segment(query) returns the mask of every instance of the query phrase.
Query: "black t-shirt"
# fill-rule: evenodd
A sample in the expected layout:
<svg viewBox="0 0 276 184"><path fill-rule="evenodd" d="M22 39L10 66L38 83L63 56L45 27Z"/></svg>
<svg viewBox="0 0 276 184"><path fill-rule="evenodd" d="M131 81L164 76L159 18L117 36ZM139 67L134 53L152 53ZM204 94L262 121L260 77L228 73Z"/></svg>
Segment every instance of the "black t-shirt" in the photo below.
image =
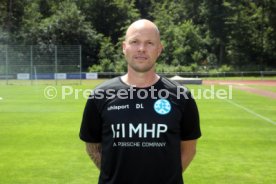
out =
<svg viewBox="0 0 276 184"><path fill-rule="evenodd" d="M183 184L180 145L180 141L197 139L201 136L198 111L196 104L189 91L166 78L162 77L152 86L145 88L139 88L131 87L122 82L120 77L106 81L95 89L88 100L84 112L80 132L80 138L86 142L102 144L102 153L101 168L99 180L99 184Z"/></svg>

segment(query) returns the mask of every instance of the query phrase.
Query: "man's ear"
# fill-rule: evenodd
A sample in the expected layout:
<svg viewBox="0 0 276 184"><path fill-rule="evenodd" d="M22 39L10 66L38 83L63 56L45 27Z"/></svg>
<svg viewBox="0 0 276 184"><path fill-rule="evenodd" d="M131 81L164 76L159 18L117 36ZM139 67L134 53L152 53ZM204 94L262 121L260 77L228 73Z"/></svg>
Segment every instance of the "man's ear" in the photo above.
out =
<svg viewBox="0 0 276 184"><path fill-rule="evenodd" d="M159 49L158 58L160 56L163 50L163 46L164 45L160 44Z"/></svg>
<svg viewBox="0 0 276 184"><path fill-rule="evenodd" d="M124 40L122 43L123 54L124 53L125 55L125 52L126 44Z"/></svg>

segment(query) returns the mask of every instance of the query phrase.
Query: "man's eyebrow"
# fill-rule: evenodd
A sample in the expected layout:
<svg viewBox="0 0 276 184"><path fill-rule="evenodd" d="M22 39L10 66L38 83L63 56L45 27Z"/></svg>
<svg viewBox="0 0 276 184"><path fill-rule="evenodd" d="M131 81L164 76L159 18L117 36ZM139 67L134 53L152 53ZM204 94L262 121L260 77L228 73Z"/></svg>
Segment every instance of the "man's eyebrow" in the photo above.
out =
<svg viewBox="0 0 276 184"><path fill-rule="evenodd" d="M129 40L137 40L137 38L135 37L130 37Z"/></svg>
<svg viewBox="0 0 276 184"><path fill-rule="evenodd" d="M135 41L138 39L136 38L128 38L127 40L128 42Z"/></svg>

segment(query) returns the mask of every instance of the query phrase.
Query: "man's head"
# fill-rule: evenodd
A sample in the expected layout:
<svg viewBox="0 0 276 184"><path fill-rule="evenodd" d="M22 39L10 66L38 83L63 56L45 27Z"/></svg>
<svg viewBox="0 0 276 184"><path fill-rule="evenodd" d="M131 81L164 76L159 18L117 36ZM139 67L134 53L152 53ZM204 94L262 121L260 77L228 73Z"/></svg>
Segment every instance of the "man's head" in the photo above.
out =
<svg viewBox="0 0 276 184"><path fill-rule="evenodd" d="M123 52L127 61L129 69L134 71L143 73L152 70L154 70L154 66L157 59L161 53L162 49L162 45L161 44L159 31L156 25L152 22L145 19L136 21L131 24L127 30L124 43L123 41Z"/></svg>

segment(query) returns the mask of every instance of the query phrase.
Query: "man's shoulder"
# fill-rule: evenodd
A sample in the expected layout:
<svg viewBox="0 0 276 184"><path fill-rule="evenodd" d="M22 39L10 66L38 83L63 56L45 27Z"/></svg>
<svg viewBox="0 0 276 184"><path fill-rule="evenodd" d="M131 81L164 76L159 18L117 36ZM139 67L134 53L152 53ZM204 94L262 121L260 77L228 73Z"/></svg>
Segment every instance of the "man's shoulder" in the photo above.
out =
<svg viewBox="0 0 276 184"><path fill-rule="evenodd" d="M165 88L169 90L178 90L180 88L187 90L189 90L184 86L182 85L177 82L167 78L168 77L162 77L161 80Z"/></svg>
<svg viewBox="0 0 276 184"><path fill-rule="evenodd" d="M118 89L122 88L123 84L120 79L120 77L116 77L111 79L110 79L102 83L95 88L96 89L100 89L104 90L109 89L116 89L120 88Z"/></svg>

